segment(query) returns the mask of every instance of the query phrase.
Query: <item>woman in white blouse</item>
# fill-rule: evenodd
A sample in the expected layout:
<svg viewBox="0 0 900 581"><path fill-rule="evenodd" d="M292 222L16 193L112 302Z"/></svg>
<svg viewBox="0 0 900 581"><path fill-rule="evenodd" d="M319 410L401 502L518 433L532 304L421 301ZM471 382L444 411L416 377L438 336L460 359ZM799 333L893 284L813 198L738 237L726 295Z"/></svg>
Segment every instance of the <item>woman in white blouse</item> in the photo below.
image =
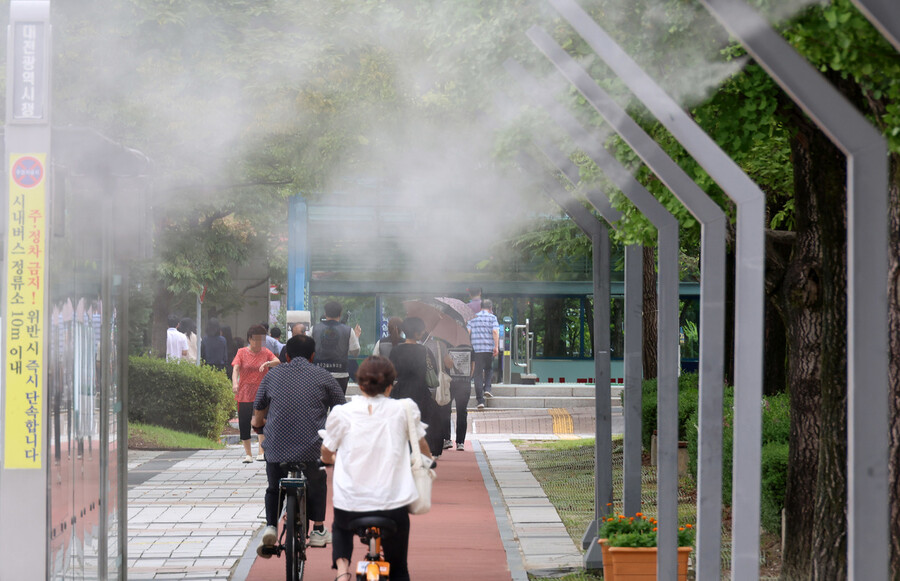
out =
<svg viewBox="0 0 900 581"><path fill-rule="evenodd" d="M388 398L396 373L390 360L374 356L366 359L358 368L357 381L363 395L333 409L327 420L322 449L322 462L335 465L333 479L333 567L339 573L334 581L348 581L352 577L349 570L354 540L353 531L346 526L351 520L364 516L384 516L397 522L397 531L384 539L383 546L386 560L391 564L391 581L404 581L409 579L407 560L409 533L409 516L407 506L418 497L411 471L407 416L407 408L411 406L420 452L430 458L429 448L424 438L426 425L421 422L419 410L411 400Z"/></svg>

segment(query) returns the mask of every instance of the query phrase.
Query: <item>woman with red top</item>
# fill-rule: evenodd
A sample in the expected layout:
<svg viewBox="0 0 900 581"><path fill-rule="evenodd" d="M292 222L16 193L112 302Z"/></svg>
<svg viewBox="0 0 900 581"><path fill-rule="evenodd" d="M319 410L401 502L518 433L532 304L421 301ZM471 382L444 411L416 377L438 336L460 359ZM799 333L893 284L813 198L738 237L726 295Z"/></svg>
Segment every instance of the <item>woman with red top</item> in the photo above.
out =
<svg viewBox="0 0 900 581"><path fill-rule="evenodd" d="M253 413L253 406L258 388L268 369L279 364L279 358L264 346L266 331L262 325L252 325L248 331L248 346L238 350L232 362L233 370L232 378L233 390L237 402L240 434L245 453L244 463L252 462L250 438L250 425ZM261 433L259 437L259 452L257 456L257 461L264 461L263 445L264 438Z"/></svg>

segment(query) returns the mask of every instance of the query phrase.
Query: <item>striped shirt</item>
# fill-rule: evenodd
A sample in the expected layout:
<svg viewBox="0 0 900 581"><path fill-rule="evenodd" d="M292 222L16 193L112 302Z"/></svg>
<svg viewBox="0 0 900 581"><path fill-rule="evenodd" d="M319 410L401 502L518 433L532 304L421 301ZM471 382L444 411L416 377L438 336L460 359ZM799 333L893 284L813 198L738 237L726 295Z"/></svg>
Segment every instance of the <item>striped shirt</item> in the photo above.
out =
<svg viewBox="0 0 900 581"><path fill-rule="evenodd" d="M493 337L494 330L499 331L499 324L496 316L487 310L481 310L475 317L468 321L467 326L470 332L473 350L477 353L484 352L488 352L492 353L495 345Z"/></svg>

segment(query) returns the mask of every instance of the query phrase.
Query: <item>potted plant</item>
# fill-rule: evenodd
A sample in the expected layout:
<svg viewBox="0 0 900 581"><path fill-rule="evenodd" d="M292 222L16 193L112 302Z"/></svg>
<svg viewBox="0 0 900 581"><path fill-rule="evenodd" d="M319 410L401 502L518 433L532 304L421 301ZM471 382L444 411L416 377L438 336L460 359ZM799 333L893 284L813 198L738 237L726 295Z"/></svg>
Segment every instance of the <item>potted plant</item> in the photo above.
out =
<svg viewBox="0 0 900 581"><path fill-rule="evenodd" d="M651 581L656 579L657 523L656 519L648 519L638 512L633 518L622 515L607 518L598 530L602 552L605 581ZM678 535L678 580L685 581L687 573L687 562L693 540L693 528L689 524L679 528Z"/></svg>

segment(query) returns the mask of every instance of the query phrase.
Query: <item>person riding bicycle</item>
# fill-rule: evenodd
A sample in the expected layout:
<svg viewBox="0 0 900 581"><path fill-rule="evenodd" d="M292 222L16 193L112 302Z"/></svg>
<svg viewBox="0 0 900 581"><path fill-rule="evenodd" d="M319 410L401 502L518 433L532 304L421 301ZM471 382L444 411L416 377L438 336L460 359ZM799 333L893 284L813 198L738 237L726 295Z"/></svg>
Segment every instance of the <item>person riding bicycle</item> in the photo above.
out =
<svg viewBox="0 0 900 581"><path fill-rule="evenodd" d="M333 568L339 571L335 581L346 581L352 577L349 570L354 538L348 524L354 519L366 516L381 516L393 520L397 526L396 532L383 539L384 557L390 564L391 581L405 581L409 579L407 560L410 524L407 506L419 496L410 469L410 454L407 412L409 401L388 398L396 373L391 361L382 357L373 356L366 359L358 369L357 382L364 395L335 408L328 418L321 451L323 463L335 465L333 476ZM425 439L425 426L421 421L418 408L412 405L412 413L421 453L430 458L430 451Z"/></svg>
<svg viewBox="0 0 900 581"><path fill-rule="evenodd" d="M277 523L281 510L279 495L279 480L288 476L288 472L280 465L285 462L302 462L306 464L303 471L307 479L307 512L314 525L309 537L309 547L324 547L331 539L324 526L327 497L327 482L325 470L319 466L320 453L322 441L318 431L323 428L330 408L345 403L345 397L338 383L329 372L311 363L314 357L315 341L307 335L295 335L286 343L287 362L270 370L261 383L254 404L253 426L258 432L263 426L266 439L265 455L268 484L265 495L266 527L257 554L267 559L272 555L261 548L274 546L277 540Z"/></svg>

